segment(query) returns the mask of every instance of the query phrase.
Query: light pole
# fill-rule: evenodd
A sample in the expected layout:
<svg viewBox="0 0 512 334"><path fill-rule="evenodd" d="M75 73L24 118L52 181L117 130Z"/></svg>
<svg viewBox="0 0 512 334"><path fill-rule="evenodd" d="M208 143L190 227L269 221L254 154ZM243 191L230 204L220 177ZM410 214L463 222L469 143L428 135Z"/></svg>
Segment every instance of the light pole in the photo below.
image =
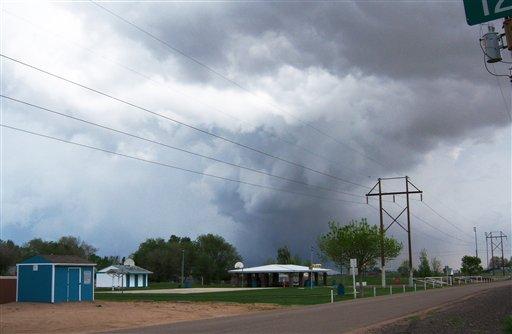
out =
<svg viewBox="0 0 512 334"><path fill-rule="evenodd" d="M313 287L313 255L313 246L311 246L310 251L310 289L314 288Z"/></svg>
<svg viewBox="0 0 512 334"><path fill-rule="evenodd" d="M186 250L182 249L182 255L181 272L181 287L184 287L184 259L185 251Z"/></svg>
<svg viewBox="0 0 512 334"><path fill-rule="evenodd" d="M477 238L476 227L473 227L474 232L475 236L475 250L476 256L478 259L478 249Z"/></svg>
<svg viewBox="0 0 512 334"><path fill-rule="evenodd" d="M242 281L242 289L244 286L244 279L243 272L244 264L241 262L237 262L234 267L236 268L234 269L241 269Z"/></svg>

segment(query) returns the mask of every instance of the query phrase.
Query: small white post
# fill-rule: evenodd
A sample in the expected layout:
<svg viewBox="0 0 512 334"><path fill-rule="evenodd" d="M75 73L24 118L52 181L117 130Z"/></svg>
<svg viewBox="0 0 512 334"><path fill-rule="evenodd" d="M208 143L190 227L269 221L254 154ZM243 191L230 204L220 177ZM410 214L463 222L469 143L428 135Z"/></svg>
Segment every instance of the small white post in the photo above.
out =
<svg viewBox="0 0 512 334"><path fill-rule="evenodd" d="M435 288L435 281L433 281L432 284L432 288Z"/></svg>
<svg viewBox="0 0 512 334"><path fill-rule="evenodd" d="M358 298L357 297L357 292L356 288L355 275L353 277L353 289L354 299Z"/></svg>
<svg viewBox="0 0 512 334"><path fill-rule="evenodd" d="M390 295L392 295L392 285L390 285Z"/></svg>
<svg viewBox="0 0 512 334"><path fill-rule="evenodd" d="M428 289L427 288L427 284L425 280L424 282L424 290Z"/></svg>
<svg viewBox="0 0 512 334"><path fill-rule="evenodd" d="M403 285L403 293L407 292L406 291L405 285Z"/></svg>
<svg viewBox="0 0 512 334"><path fill-rule="evenodd" d="M374 285L373 290L373 294L375 298L376 296L376 288Z"/></svg>
<svg viewBox="0 0 512 334"><path fill-rule="evenodd" d="M330 291L331 299L331 303L335 302L334 301L334 294L332 288Z"/></svg>
<svg viewBox="0 0 512 334"><path fill-rule="evenodd" d="M355 279L357 264L357 260L355 259L350 259L350 264L352 272L353 283L353 287L354 299L356 299L357 292L356 287L356 279Z"/></svg>

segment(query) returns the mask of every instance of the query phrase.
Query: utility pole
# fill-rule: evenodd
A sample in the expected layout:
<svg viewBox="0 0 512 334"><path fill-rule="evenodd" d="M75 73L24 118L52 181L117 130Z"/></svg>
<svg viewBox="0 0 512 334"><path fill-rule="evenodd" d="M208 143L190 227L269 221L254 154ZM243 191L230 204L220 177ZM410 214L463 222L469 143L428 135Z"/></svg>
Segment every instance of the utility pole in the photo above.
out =
<svg viewBox="0 0 512 334"><path fill-rule="evenodd" d="M379 205L380 211L379 209L380 229L380 239L381 261L381 282L382 288L386 286L385 262L384 245L384 235L385 233L383 220L382 201L382 184L381 178L378 179L379 199Z"/></svg>
<svg viewBox="0 0 512 334"><path fill-rule="evenodd" d="M499 249L500 251L501 249L501 260L502 274L505 275L504 256L504 250L503 239L507 239L507 236L501 231L497 232L489 232L486 236L486 244L488 238L490 242L491 254L491 259L493 275L495 275L495 267L496 267L494 255L494 251Z"/></svg>
<svg viewBox="0 0 512 334"><path fill-rule="evenodd" d="M475 252L477 259L478 257L478 248L477 239L476 226L474 227L473 228L475 236Z"/></svg>
<svg viewBox="0 0 512 334"><path fill-rule="evenodd" d="M489 267L489 258L488 241L488 236L487 232L484 233L486 240L486 269L490 268Z"/></svg>
<svg viewBox="0 0 512 334"><path fill-rule="evenodd" d="M185 251L186 250L182 249L182 255L181 272L181 287L184 287L184 261Z"/></svg>
<svg viewBox="0 0 512 334"><path fill-rule="evenodd" d="M314 288L313 287L313 246L311 246L310 249L310 269L311 267L310 276L310 289Z"/></svg>
<svg viewBox="0 0 512 334"><path fill-rule="evenodd" d="M378 196L379 198L380 239L381 263L381 281L382 287L386 287L385 260L385 253L384 244L385 232L396 222L401 228L407 232L408 238L409 277L409 286L413 286L413 275L412 252L410 206L409 194L419 194L422 201L422 191L420 190L411 182L409 176L404 177L379 178L377 183L375 185L366 195L366 199L368 204L368 197L373 196ZM392 196L395 203L395 195L406 195L406 207L394 218L383 206L383 196ZM405 180L405 191L401 191L383 192L383 181L388 180L398 180L400 179ZM404 212L406 212L407 220L407 228L397 221ZM386 228L384 225L384 213L393 220ZM411 191L409 187L414 188ZM378 188L378 192L374 191Z"/></svg>

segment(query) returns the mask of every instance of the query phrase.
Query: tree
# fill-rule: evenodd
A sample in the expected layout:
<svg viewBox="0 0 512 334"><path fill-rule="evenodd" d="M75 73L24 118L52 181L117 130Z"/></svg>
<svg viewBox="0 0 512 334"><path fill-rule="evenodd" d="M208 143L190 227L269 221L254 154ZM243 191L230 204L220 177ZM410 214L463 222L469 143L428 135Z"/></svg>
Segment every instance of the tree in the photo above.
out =
<svg viewBox="0 0 512 334"><path fill-rule="evenodd" d="M292 257L289 249L286 245L277 249L277 257L276 259L278 264L291 264L292 262Z"/></svg>
<svg viewBox="0 0 512 334"><path fill-rule="evenodd" d="M292 264L299 265L305 265L305 261L297 254L295 254L292 259L291 262Z"/></svg>
<svg viewBox="0 0 512 334"><path fill-rule="evenodd" d="M110 256L100 257L95 254L97 249L91 245L83 241L76 237L70 236L64 236L56 241L46 241L39 238L35 238L27 242L21 246L16 245L12 240L0 240L0 274L6 274L9 267L13 266L27 258L37 255L47 255L51 254L58 255L73 255L88 259L98 264L98 268L105 267L113 263L119 262L118 258Z"/></svg>
<svg viewBox="0 0 512 334"><path fill-rule="evenodd" d="M424 248L420 253L418 271L418 275L421 277L427 277L432 276L432 273L431 268L429 263L427 251Z"/></svg>
<svg viewBox="0 0 512 334"><path fill-rule="evenodd" d="M494 256L489 260L489 264L488 268L493 268L497 269L510 266L509 262L507 258L503 258L503 262L502 259L502 258L498 256Z"/></svg>
<svg viewBox="0 0 512 334"><path fill-rule="evenodd" d="M195 242L197 257L193 267L193 272L194 276L203 278L205 283L210 283L214 281L219 281L229 279L229 275L227 271L232 268L236 262L241 261L241 257L235 248L222 237L217 235L209 234L198 236Z"/></svg>
<svg viewBox="0 0 512 334"><path fill-rule="evenodd" d="M405 277L409 277L409 262L408 260L404 260L398 268L397 270L400 275L400 276Z"/></svg>
<svg viewBox="0 0 512 334"><path fill-rule="evenodd" d="M153 272L152 279L156 281L180 281L181 277L182 259L184 259L184 276L188 276L191 274L196 252L195 246L191 239L187 237L180 237L172 235L167 241L161 238L153 239L148 239L139 245L137 251L132 254L133 259L137 265L141 266Z"/></svg>
<svg viewBox="0 0 512 334"><path fill-rule="evenodd" d="M483 269L481 265L481 259L475 256L469 256L467 255L462 258L462 262L461 271L464 275L475 275L480 274L483 270Z"/></svg>
<svg viewBox="0 0 512 334"><path fill-rule="evenodd" d="M14 266L23 259L23 249L17 245L11 240L3 241L5 240L0 240L0 275L6 275L10 267Z"/></svg>
<svg viewBox="0 0 512 334"><path fill-rule="evenodd" d="M153 272L151 279L157 281L168 281L172 278L172 273L177 271L176 265L171 259L172 254L169 250L167 242L162 238L157 238L155 239L151 238L146 240L140 244L136 252L133 253L132 257L136 264Z"/></svg>
<svg viewBox="0 0 512 334"><path fill-rule="evenodd" d="M24 256L28 257L36 255L50 254L59 255L73 255L87 258L96 252L97 249L76 237L70 236L63 236L57 241L45 241L39 238L32 239L23 246L24 250Z"/></svg>
<svg viewBox="0 0 512 334"><path fill-rule="evenodd" d="M377 226L368 224L366 217L359 221L355 220L351 221L348 225L342 226L335 222L329 222L329 232L319 237L318 244L319 248L325 257L329 259L340 267L348 266L351 258L357 259L358 269L360 276L360 282L362 282L362 277L368 268L374 266L381 253L380 246L381 235ZM390 237L384 237L384 254L387 261L398 256L402 248L402 244Z"/></svg>
<svg viewBox="0 0 512 334"><path fill-rule="evenodd" d="M432 275L436 276L440 276L442 275L442 271L441 264L440 260L435 257L431 259L431 265Z"/></svg>
<svg viewBox="0 0 512 334"><path fill-rule="evenodd" d="M115 264L119 264L121 262L119 256L107 256L101 257L95 254L91 254L93 255L89 256L89 260L97 264L97 269L100 270L107 267Z"/></svg>

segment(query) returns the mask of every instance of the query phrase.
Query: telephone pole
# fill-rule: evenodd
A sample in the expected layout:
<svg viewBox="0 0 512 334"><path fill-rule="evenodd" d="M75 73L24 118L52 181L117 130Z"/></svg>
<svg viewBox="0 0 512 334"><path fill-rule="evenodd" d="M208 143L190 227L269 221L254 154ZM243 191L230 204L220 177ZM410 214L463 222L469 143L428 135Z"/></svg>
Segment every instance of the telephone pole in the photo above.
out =
<svg viewBox="0 0 512 334"><path fill-rule="evenodd" d="M184 285L184 263L185 251L186 250L182 249L182 255L181 272L181 286L183 289Z"/></svg>
<svg viewBox="0 0 512 334"><path fill-rule="evenodd" d="M501 231L497 232L490 232L486 234L486 244L488 239L489 239L490 246L491 250L491 259L493 275L495 275L495 266L496 268L494 253L495 250L501 250L501 262L502 272L504 276L505 274L504 257L504 250L503 239L507 239L507 236Z"/></svg>
<svg viewBox="0 0 512 334"><path fill-rule="evenodd" d="M478 248L477 239L476 226L474 227L473 228L475 236L475 252L477 259L478 257Z"/></svg>
<svg viewBox="0 0 512 334"><path fill-rule="evenodd" d="M422 200L422 191L417 188L414 184L412 184L408 176L402 177L379 178L377 183L375 185L366 195L366 199L368 204L368 197L373 196L379 196L380 238L381 264L381 281L382 287L386 287L385 260L384 239L386 231L396 222L403 230L407 232L408 238L409 272L409 286L413 286L412 244L411 239L410 209L409 194L420 194ZM392 196L395 203L395 195L406 195L406 207L394 218L383 206L383 196ZM401 180L401 179L405 180L405 191L401 191L383 192L383 181L390 180ZM407 228L398 222L399 217L406 211L407 221ZM386 227L384 225L384 213L393 221ZM411 191L409 187L414 188Z"/></svg>
<svg viewBox="0 0 512 334"><path fill-rule="evenodd" d="M484 233L486 240L486 269L489 269L489 257L488 240L488 236L487 232Z"/></svg>

